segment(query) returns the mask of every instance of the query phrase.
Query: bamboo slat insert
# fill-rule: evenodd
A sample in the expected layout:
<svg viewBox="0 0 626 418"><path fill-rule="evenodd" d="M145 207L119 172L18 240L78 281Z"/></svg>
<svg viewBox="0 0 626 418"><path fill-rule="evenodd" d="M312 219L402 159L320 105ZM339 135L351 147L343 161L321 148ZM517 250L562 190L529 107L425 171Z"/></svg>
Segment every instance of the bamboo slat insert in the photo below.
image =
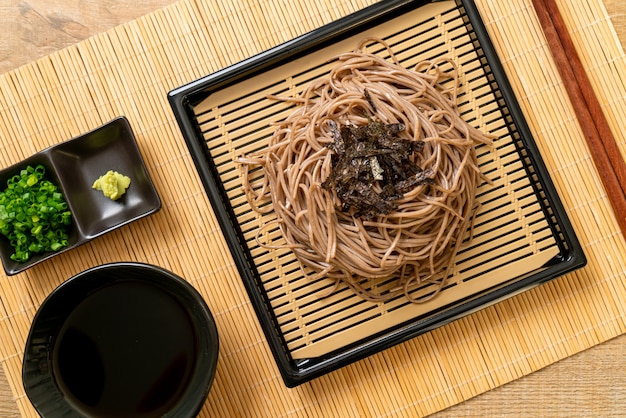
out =
<svg viewBox="0 0 626 418"><path fill-rule="evenodd" d="M301 359L318 357L411 320L435 314L446 306L477 295L539 269L560 253L529 179L530 175L523 167L511 133L506 128L505 119L489 86L488 77L477 55L458 9L452 3L440 3L423 8L329 47L310 56L295 61L212 94L195 108L200 127L252 253L292 358ZM243 169L236 159L263 147L273 131L272 124L281 120L293 109L293 105L268 99L267 96L289 96L299 94L310 81L327 74L336 63L333 59L339 53L352 50L360 39L375 34L388 42L403 66L409 68L426 59L445 58L456 59L462 85L459 97L459 111L475 126L498 136L493 148L478 146L479 164L492 183L482 185L477 192L481 206L472 243L459 253L457 263L446 287L439 296L424 304L407 304L402 298L377 305L362 301L345 289L321 300L319 294L331 285L323 280L311 282L304 278L296 258L289 250L259 247L258 232L262 228L262 240L273 246L281 244L281 232L275 225L264 227L275 219L272 215L260 216L247 205L242 190ZM416 294L426 294L431 288L425 287Z"/></svg>

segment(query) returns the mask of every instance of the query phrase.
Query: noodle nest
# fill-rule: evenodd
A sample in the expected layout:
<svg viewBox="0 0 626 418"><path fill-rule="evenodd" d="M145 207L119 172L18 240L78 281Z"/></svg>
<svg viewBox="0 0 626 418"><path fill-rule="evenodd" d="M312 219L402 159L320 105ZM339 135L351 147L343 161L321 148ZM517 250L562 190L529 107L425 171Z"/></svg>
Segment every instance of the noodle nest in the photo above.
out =
<svg viewBox="0 0 626 418"><path fill-rule="evenodd" d="M423 302L435 296L444 285L460 246L468 237L476 210L475 197L477 188L484 179L477 164L474 146L480 143L489 144L492 138L462 120L457 109L458 74L453 62L446 60L421 62L411 69L405 69L398 62L390 48L382 40L373 40L384 46L389 58L365 52L367 39L361 42L354 51L340 55L337 63L327 76L310 83L298 97L271 97L296 104L294 111L277 126L268 146L258 153L240 158L244 171L244 186L250 204L258 213L273 210L285 243L279 246L291 248L307 276L314 280L326 278L336 282L324 293L331 294L344 283L363 299L375 302L385 301L404 295L412 302ZM353 212L342 210L342 203L335 192L321 186L331 173L334 153L331 145L336 138L338 127L367 125L373 121L388 124L402 124L404 128L398 135L412 141L423 141L423 149L412 157L415 163L428 177L428 181L418 184L393 201L394 211L369 217L355 216ZM259 181L248 180L255 165L262 167L263 175Z"/></svg>

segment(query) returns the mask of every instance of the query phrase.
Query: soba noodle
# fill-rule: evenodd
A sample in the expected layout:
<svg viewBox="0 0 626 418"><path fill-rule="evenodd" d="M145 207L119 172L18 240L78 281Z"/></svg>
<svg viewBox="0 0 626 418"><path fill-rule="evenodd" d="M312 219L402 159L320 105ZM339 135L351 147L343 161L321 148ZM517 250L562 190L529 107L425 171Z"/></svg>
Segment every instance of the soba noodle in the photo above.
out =
<svg viewBox="0 0 626 418"><path fill-rule="evenodd" d="M329 278L337 283L330 293L343 283L364 299L376 302L389 300L403 294L413 302L422 302L436 295L448 276L460 246L466 238L476 210L475 199L476 189L484 179L476 162L474 144L491 142L490 137L467 123L461 118L456 107L458 82L456 66L448 60L422 62L412 69L403 69L387 45L379 40L374 40L385 46L390 59L364 52L364 44L373 40L367 38L353 52L342 54L328 76L313 82L296 98L273 97L298 104L296 108L284 121L278 123L267 148L256 154L240 158L246 173L244 180L249 202L255 210L262 212L265 203L270 198L286 246L292 250L311 279ZM401 123L405 128L398 135L411 140L424 142L423 150L414 157L415 163L429 175L429 181L417 185L394 201L395 209L389 213L364 218L341 210L342 204L334 192L321 186L332 171L332 145L339 126L364 126L373 120L386 124ZM257 164L263 167L262 184L247 184L248 170ZM414 297L416 287L431 285L435 287Z"/></svg>

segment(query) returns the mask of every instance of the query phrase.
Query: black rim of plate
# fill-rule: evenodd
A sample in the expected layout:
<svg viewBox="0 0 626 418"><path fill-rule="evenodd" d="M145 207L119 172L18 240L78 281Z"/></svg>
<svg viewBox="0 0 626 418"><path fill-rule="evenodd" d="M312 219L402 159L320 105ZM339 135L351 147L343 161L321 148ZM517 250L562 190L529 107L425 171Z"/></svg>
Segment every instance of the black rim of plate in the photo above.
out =
<svg viewBox="0 0 626 418"><path fill-rule="evenodd" d="M194 107L207 95L278 66L288 61L304 56L331 43L348 37L437 0L389 0L382 1L257 55L170 91L168 98L208 197L212 204L238 269L286 386L293 387L398 344L557 277L586 265L586 258L554 186L500 61L474 2L470 0L456 0L456 7L462 11L465 23L476 47L481 52L484 65L489 67L493 85L510 117L510 124L515 126L527 157L525 163L532 167L542 186L542 196L551 203L549 210L555 222L553 226L561 239L562 254L538 273L528 275L513 283L456 306L427 320L406 324L323 357L296 361L291 358L280 333L267 296L263 291L252 257L247 249L227 194L203 138L194 114Z"/></svg>
<svg viewBox="0 0 626 418"><path fill-rule="evenodd" d="M134 262L119 262L106 264L91 268L71 277L60 285L48 295L35 314L25 347L22 373L23 383L27 396L40 415L47 418L62 417L83 417L67 401L57 386L52 370L51 352L57 334L67 317L84 297L104 287L127 281L142 281L159 287L186 308L190 317L202 319L196 322L199 353L196 366L184 397L163 417L195 417L201 409L210 390L215 375L219 349L218 334L214 319L205 301L194 287L176 274L157 266ZM130 278L106 274L113 271L119 273L120 268L130 272ZM205 349L214 345L215 349Z"/></svg>

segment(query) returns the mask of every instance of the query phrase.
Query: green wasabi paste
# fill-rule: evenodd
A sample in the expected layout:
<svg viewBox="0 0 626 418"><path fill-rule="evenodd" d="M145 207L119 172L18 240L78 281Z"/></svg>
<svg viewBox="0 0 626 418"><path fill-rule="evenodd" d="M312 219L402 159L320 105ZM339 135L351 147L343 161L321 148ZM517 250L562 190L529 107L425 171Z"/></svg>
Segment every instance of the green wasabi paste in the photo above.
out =
<svg viewBox="0 0 626 418"><path fill-rule="evenodd" d="M102 191L105 196L113 200L117 200L126 193L131 181L129 177L112 170L109 170L108 172L97 179L93 184L94 189Z"/></svg>

